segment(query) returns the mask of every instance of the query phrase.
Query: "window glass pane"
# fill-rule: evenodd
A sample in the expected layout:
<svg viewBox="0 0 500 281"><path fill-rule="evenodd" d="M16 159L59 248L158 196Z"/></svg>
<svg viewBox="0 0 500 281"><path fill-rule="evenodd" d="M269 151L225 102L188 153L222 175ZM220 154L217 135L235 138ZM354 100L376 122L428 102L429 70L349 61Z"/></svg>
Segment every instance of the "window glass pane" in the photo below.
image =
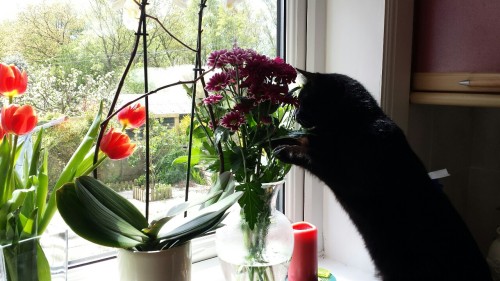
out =
<svg viewBox="0 0 500 281"><path fill-rule="evenodd" d="M49 150L49 178L52 186L64 166L84 135L101 101L105 101L105 111L108 108L132 49L135 31L128 29L121 10L112 9L111 3L119 1L95 0L25 0L21 1L3 1L0 10L0 62L14 64L29 72L29 89L17 103L28 103L36 107L41 122L58 121L46 131L44 144ZM162 213L175 203L185 200L186 165L173 165L172 160L187 153L187 134L191 102L182 86L158 92L150 98L151 148L151 185L154 189L150 205L150 220ZM183 46L166 33L162 26L189 46L195 47L199 0L150 0L146 12L151 15L147 27L148 89L152 90L163 85L181 80L191 80L193 76L194 53ZM209 0L204 14L203 25L202 59L206 58L211 51L234 47L251 48L269 56L276 56L277 44L277 21L276 0ZM143 184L145 179L144 127L127 133L138 145L136 152L127 160L107 161L99 170L99 179L132 201L140 210L145 211ZM145 50L141 47L123 88L119 103L123 104L144 92L144 58ZM73 262L87 260L91 257L109 252L109 248L99 247L72 234L69 243L69 257ZM211 174L201 167L194 167L190 182L189 197L194 198L206 192L212 179ZM48 232L66 228L63 220L57 215L52 220ZM132 29L136 29L136 22L131 22ZM120 126L113 119L113 126Z"/></svg>

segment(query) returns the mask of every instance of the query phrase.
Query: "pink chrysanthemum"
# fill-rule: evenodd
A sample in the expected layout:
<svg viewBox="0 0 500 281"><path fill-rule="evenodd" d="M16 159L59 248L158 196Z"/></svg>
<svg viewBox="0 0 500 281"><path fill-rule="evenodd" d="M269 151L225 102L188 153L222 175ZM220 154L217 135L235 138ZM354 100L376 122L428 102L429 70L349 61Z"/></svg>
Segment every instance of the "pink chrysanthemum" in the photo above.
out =
<svg viewBox="0 0 500 281"><path fill-rule="evenodd" d="M218 125L218 121L216 120L215 122L216 126L214 127L214 126L211 120L210 122L209 120L208 127L213 130L215 129L215 127L219 126Z"/></svg>
<svg viewBox="0 0 500 281"><path fill-rule="evenodd" d="M272 122L272 118L269 116L263 116L262 118L261 116L260 123L266 125L270 125Z"/></svg>
<svg viewBox="0 0 500 281"><path fill-rule="evenodd" d="M205 88L207 91L220 91L226 87L229 84L230 80L230 76L225 72L221 72L219 73L215 73L210 79L207 83L207 84Z"/></svg>
<svg viewBox="0 0 500 281"><path fill-rule="evenodd" d="M259 56L255 50L249 49L244 49L236 47L231 50L220 50L212 52L209 56L207 62L207 66L214 66L217 68L221 68L227 65L236 66L240 66L254 59Z"/></svg>
<svg viewBox="0 0 500 281"><path fill-rule="evenodd" d="M251 98L244 98L242 99L241 99L240 103L236 104L233 109L233 111L235 111L240 112L244 114L250 112L255 106L255 99Z"/></svg>
<svg viewBox="0 0 500 281"><path fill-rule="evenodd" d="M239 112L233 111L231 111L221 118L220 122L221 126L222 126L234 132L238 130L241 125L245 123L245 118L243 114Z"/></svg>
<svg viewBox="0 0 500 281"><path fill-rule="evenodd" d="M213 94L215 95L210 95L202 100L205 105L212 105L218 103L221 99L222 101L223 96L219 94Z"/></svg>
<svg viewBox="0 0 500 281"><path fill-rule="evenodd" d="M213 51L214 52L210 53L207 61L207 65L210 67L212 67L221 68L224 64L223 62L222 64L221 56L227 52L229 52L225 49L221 50Z"/></svg>

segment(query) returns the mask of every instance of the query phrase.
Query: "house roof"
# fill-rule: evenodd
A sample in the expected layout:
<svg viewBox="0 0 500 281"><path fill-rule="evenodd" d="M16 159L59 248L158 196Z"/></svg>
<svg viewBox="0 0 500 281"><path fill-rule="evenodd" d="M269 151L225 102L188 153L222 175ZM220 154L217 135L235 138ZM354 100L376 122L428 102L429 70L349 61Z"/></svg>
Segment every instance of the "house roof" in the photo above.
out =
<svg viewBox="0 0 500 281"><path fill-rule="evenodd" d="M182 85L179 85L158 91L158 92L149 96L149 111L151 114L159 116L173 114L191 114L191 99L186 92ZM150 90L166 85L180 81L185 81L192 80L193 74L192 66L182 65L184 66L180 66L165 68L148 68L148 79L150 87ZM138 97L138 94L126 94L122 93L119 97L118 104L120 106ZM131 73L131 78L137 82L142 82L143 76L142 69L137 69Z"/></svg>
<svg viewBox="0 0 500 281"><path fill-rule="evenodd" d="M191 100L183 89L175 91L161 91L149 96L148 101L149 111L151 114L159 116L173 114L191 114ZM136 94L120 94L118 103L119 107L129 101L136 99L139 96ZM144 99L139 101L144 105Z"/></svg>

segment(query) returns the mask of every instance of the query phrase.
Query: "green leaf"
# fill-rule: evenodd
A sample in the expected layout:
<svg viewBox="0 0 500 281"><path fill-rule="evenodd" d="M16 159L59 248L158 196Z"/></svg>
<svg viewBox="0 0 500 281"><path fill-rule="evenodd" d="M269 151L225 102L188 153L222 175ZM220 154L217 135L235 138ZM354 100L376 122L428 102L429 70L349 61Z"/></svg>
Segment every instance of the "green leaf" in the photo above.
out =
<svg viewBox="0 0 500 281"><path fill-rule="evenodd" d="M41 281L51 281L51 272L49 263L45 254L39 242L37 240L37 266L38 280Z"/></svg>
<svg viewBox="0 0 500 281"><path fill-rule="evenodd" d="M219 175L215 184L210 188L209 195L212 194L222 194L223 191L225 191L226 187L231 180L232 182L232 174L228 171L227 171L220 174ZM215 198L210 199L212 200L207 200L200 208L204 208L210 205L211 205L219 200L219 197Z"/></svg>
<svg viewBox="0 0 500 281"><path fill-rule="evenodd" d="M45 209L48 192L49 177L48 176L48 153L49 152L45 151L41 167L39 168L38 175L38 185L36 188L36 207L42 214ZM38 216L38 225L41 221L41 216ZM39 230L37 234L42 234Z"/></svg>
<svg viewBox="0 0 500 281"><path fill-rule="evenodd" d="M204 126L199 125L199 126L194 127L193 132L193 138L199 139L203 139L206 138L206 132L203 127ZM189 135L189 127L188 130L187 135Z"/></svg>
<svg viewBox="0 0 500 281"><path fill-rule="evenodd" d="M37 135L35 142L33 146L32 155L29 168L28 176L30 176L37 175L38 169L38 165L41 152L41 148L43 132L43 128L42 130L41 128Z"/></svg>
<svg viewBox="0 0 500 281"><path fill-rule="evenodd" d="M110 247L128 248L134 247L141 244L141 239L134 239L103 225L103 221L97 219L91 215L88 205L84 204L77 195L75 183L69 183L64 185L56 192L57 196L57 206L61 215L70 228L77 234L83 238L97 244ZM108 223L115 223L113 222L105 222Z"/></svg>
<svg viewBox="0 0 500 281"><path fill-rule="evenodd" d="M0 143L0 171L7 171L9 170L10 160L10 146L6 136L5 135ZM12 189L8 188L7 177L6 175L2 175L0 178L0 205L4 204L8 200L11 195Z"/></svg>
<svg viewBox="0 0 500 281"><path fill-rule="evenodd" d="M147 221L144 225L145 219L139 211L132 204L127 201L128 204L121 209L118 205L127 200L103 185L105 189L112 191L111 193L106 191L105 194L99 194L95 197L96 191L96 184L98 181L90 177L86 177L93 180L93 183L86 183L82 181L82 178L78 178L75 182L76 188L76 193L81 202L86 206L93 220L107 228L131 238L148 238L141 231L142 228L147 227ZM140 228L134 227L139 224ZM123 209L125 208L129 208L129 210Z"/></svg>
<svg viewBox="0 0 500 281"><path fill-rule="evenodd" d="M215 131L215 144L217 144L221 142L224 142L229 138L230 134L228 129L222 126L218 126Z"/></svg>
<svg viewBox="0 0 500 281"><path fill-rule="evenodd" d="M48 225L55 212L57 207L56 198L56 190L60 188L64 184L73 181L77 169L80 164L90 150L93 146L98 134L100 125L102 110L102 103L86 135L72 156L63 170L52 190L53 190L48 201L46 210L43 212L40 225L39 224L40 233L44 231Z"/></svg>
<svg viewBox="0 0 500 281"><path fill-rule="evenodd" d="M197 231L205 225L203 224L209 223L221 215L239 199L243 195L240 191L235 193L223 199L212 205L192 214L190 214L186 217L168 221L159 232L158 239L173 239L177 237L186 235Z"/></svg>
<svg viewBox="0 0 500 281"><path fill-rule="evenodd" d="M206 155L198 154L196 155L192 155L191 158L191 165L193 166L197 164L202 160L207 161L211 161L218 160L218 157L214 155ZM185 155L184 156L180 156L173 160L172 164L186 164L189 156Z"/></svg>
<svg viewBox="0 0 500 281"><path fill-rule="evenodd" d="M166 217L172 217L182 213L190 208L203 204L210 200L215 199L215 200L218 198L214 198L222 194L222 191L217 191L215 192L210 192L206 195L202 196L195 200L183 202L170 208L166 215Z"/></svg>
<svg viewBox="0 0 500 281"><path fill-rule="evenodd" d="M139 230L148 226L148 223L146 219L138 209L129 201L101 182L89 176L83 176L76 179L77 191L82 190L88 191L100 203L111 212L115 214Z"/></svg>
<svg viewBox="0 0 500 281"><path fill-rule="evenodd" d="M238 201L244 212L245 218L249 225L249 228L253 230L258 218L258 214L262 212L265 208L265 203L262 199L262 195L264 194L264 190L261 188L261 184L257 182L250 182L248 183L244 183L236 187L236 190L243 192L243 196Z"/></svg>

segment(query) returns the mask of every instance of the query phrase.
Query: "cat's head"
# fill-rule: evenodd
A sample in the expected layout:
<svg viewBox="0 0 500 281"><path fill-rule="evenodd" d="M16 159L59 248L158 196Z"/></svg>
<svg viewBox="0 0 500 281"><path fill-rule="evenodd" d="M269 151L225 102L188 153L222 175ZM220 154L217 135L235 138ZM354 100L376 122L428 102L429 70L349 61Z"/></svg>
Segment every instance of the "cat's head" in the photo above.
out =
<svg viewBox="0 0 500 281"><path fill-rule="evenodd" d="M333 74L313 73L297 69L304 80L304 84L299 94L299 106L296 112L296 119L304 128L328 129L333 127L351 122L357 122L366 117L366 113L375 109L379 110L375 101L363 86L357 81L345 75L332 73Z"/></svg>

